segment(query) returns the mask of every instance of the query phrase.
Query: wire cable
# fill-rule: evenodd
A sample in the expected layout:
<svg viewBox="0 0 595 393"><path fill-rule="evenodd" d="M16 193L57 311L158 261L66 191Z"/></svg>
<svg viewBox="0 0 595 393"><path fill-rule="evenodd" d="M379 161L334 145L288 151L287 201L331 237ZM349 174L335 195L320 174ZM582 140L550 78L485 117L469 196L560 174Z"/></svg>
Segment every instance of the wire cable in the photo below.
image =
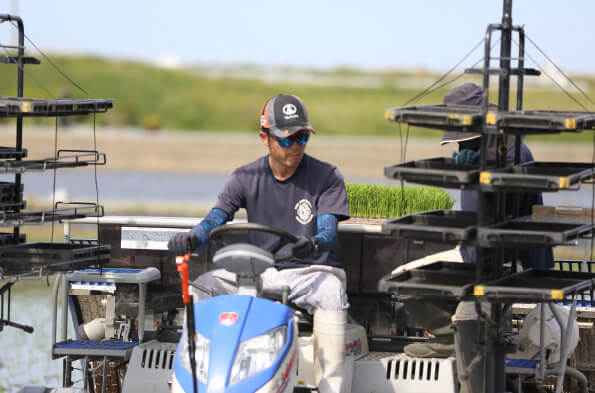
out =
<svg viewBox="0 0 595 393"><path fill-rule="evenodd" d="M55 70L72 84L85 94L90 98L93 97L89 93L71 78L62 71L43 51L23 32L25 38L43 57ZM18 26L16 25L14 21L11 21L11 25L18 30Z"/></svg>
<svg viewBox="0 0 595 393"><path fill-rule="evenodd" d="M525 35L525 36L528 40L556 69L559 72L588 100L591 104L595 106L595 102L574 82L571 78L566 75L563 71L545 52L527 35Z"/></svg>
<svg viewBox="0 0 595 393"><path fill-rule="evenodd" d="M401 106L406 106L413 102L417 101L424 97L435 89L433 89L434 87L448 76L474 52L481 44L485 42L485 38L482 38L465 56L450 69L424 90L420 93L409 100Z"/></svg>

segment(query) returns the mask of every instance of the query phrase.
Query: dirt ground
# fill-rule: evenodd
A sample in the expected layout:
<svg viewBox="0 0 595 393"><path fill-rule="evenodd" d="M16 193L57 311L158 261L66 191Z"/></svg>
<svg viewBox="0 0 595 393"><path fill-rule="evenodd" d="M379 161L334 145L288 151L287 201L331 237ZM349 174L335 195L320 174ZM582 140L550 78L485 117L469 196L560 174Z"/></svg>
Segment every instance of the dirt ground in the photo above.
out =
<svg viewBox="0 0 595 393"><path fill-rule="evenodd" d="M106 169L116 170L121 169L145 171L219 173L228 174L236 167L267 153L256 133L192 132L152 132L106 128L96 130L97 150L106 153L107 159ZM348 137L326 136L319 132L310 141L307 152L320 159L337 165L347 178L383 179L383 167L404 161L401 154L403 143L397 134L393 137ZM530 147L537 161L558 161L591 162L593 151L591 144L560 144L531 142ZM54 156L55 130L53 126L43 127L26 127L23 136L23 146L28 149L28 159L36 159ZM435 138L411 138L407 141L405 159L409 160L450 155L455 146L439 146L440 135L438 131ZM93 149L93 130L89 128L59 128L57 143L59 149ZM14 146L15 132L13 127L4 126L0 131L0 146Z"/></svg>

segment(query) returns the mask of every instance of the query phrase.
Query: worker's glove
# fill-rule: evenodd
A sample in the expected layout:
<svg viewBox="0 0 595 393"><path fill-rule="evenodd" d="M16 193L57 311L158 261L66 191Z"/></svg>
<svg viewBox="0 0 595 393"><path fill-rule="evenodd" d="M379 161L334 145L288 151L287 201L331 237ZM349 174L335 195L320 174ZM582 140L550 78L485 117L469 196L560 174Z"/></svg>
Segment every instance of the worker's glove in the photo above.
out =
<svg viewBox="0 0 595 393"><path fill-rule="evenodd" d="M168 240L168 250L175 255L184 255L189 251L193 251L197 248L199 243L198 238L189 232L180 232L175 234Z"/></svg>
<svg viewBox="0 0 595 393"><path fill-rule="evenodd" d="M302 236L298 236L297 240L294 244L292 248L292 253L294 257L301 259L305 259L310 257L315 253L316 244L313 238Z"/></svg>
<svg viewBox="0 0 595 393"><path fill-rule="evenodd" d="M477 158L479 157L479 153L475 151L467 149L462 149L457 155L457 152L453 150L452 155L455 160L456 164L461 165L472 165Z"/></svg>

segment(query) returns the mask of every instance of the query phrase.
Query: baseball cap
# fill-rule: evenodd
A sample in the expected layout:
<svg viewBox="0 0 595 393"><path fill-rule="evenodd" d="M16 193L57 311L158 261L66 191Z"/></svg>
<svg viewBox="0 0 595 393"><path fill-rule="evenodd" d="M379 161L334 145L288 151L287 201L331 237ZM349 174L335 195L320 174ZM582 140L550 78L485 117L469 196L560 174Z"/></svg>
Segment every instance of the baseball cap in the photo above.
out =
<svg viewBox="0 0 595 393"><path fill-rule="evenodd" d="M304 130L315 132L309 120L306 108L302 100L298 97L294 95L280 94L267 100L261 109L260 114L260 126L263 131L268 130L278 137L287 137L299 131Z"/></svg>
<svg viewBox="0 0 595 393"><path fill-rule="evenodd" d="M477 85L473 83L467 83L454 88L447 93L444 97L443 104L465 105L470 105L479 106L482 101L482 89ZM478 138L482 135L476 133L453 131L445 131L440 143L442 145L453 142L460 142Z"/></svg>

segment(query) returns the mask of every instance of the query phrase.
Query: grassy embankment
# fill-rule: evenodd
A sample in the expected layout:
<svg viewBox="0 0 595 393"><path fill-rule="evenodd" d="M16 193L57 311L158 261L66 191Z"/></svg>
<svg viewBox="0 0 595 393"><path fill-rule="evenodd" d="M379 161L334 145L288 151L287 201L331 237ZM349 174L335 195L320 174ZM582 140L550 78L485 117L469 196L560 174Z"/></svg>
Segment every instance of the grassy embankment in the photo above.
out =
<svg viewBox="0 0 595 393"><path fill-rule="evenodd" d="M394 106L400 106L417 94L438 76L421 72L367 72L351 70L323 71L303 70L312 77L335 81L327 85L313 82L264 81L257 68L245 67L254 71L251 76L240 79L228 77L209 77L205 73L187 69L167 70L140 63L87 57L56 57L52 60L69 76L88 91L94 97L115 99L114 109L103 115L96 116L99 125L191 130L251 131L258 125L255 111L267 98L280 92L290 92L301 96L309 106L312 123L325 134L350 135L396 135L396 126L384 120L384 109ZM48 94L39 85L43 86L53 97L86 97L52 68L48 62L42 59L40 66L28 66L25 81L25 96L47 98ZM525 109L556 109L581 110L568 97L558 90L534 87L525 89ZM0 77L0 95L15 95L16 86L16 70L4 65L5 70ZM440 103L444 94L452 86L438 90L421 100L419 104ZM566 134L547 138L557 140L590 140L590 132L577 136ZM578 78L581 85L591 92L595 87L595 78ZM435 135L436 131L417 129L410 131L415 136ZM413 78L417 80L416 88L405 88ZM47 123L47 119L40 118L27 121ZM91 122L91 117L75 120ZM476 76L472 81L481 82Z"/></svg>

